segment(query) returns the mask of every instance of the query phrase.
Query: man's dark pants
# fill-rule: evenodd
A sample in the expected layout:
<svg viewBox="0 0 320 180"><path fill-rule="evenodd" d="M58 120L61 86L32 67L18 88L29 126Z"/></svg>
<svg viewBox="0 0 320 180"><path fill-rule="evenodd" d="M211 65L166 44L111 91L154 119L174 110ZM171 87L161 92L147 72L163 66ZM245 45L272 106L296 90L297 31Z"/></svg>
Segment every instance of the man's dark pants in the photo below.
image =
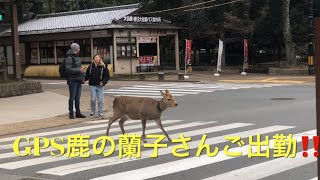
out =
<svg viewBox="0 0 320 180"><path fill-rule="evenodd" d="M81 94L82 82L80 81L74 81L70 80L72 81L68 81L69 89L69 113L72 114L73 114L73 103L75 100L75 105L76 113L80 113L80 100Z"/></svg>

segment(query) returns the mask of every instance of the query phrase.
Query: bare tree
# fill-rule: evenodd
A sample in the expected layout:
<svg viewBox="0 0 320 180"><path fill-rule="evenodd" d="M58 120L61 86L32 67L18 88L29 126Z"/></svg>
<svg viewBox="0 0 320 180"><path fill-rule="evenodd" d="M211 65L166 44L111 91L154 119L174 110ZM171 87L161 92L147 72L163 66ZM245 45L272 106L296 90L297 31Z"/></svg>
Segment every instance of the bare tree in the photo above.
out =
<svg viewBox="0 0 320 180"><path fill-rule="evenodd" d="M290 66L296 66L297 64L295 53L294 44L292 37L290 22L290 0L283 0L282 3L282 12L283 30L284 40L286 52L287 65Z"/></svg>

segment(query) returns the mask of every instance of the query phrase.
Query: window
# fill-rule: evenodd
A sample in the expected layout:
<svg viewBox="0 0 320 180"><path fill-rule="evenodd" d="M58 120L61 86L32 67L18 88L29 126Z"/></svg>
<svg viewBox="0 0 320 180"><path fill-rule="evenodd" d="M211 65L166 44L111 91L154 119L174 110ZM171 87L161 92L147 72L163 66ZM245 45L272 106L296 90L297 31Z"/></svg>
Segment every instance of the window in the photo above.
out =
<svg viewBox="0 0 320 180"><path fill-rule="evenodd" d="M79 44L80 46L80 50L79 57L81 61L81 62L85 62L90 63L91 61L91 44L90 39L83 39L79 40L75 40L74 42Z"/></svg>
<svg viewBox="0 0 320 180"><path fill-rule="evenodd" d="M57 49L57 53L58 63L62 63L66 56L66 52L69 50L72 43L78 43L80 46L80 50L79 57L82 63L83 62L91 62L91 48L90 39L82 39L80 40L76 40L58 41L56 43Z"/></svg>
<svg viewBox="0 0 320 180"><path fill-rule="evenodd" d="M131 47L130 44L129 38L117 38L117 56L118 58L122 58L137 57L136 40L136 38L131 38ZM131 49L132 46L132 51Z"/></svg>
<svg viewBox="0 0 320 180"><path fill-rule="evenodd" d="M34 43L30 43L31 54L29 55L31 56L30 59L30 64L38 64L38 47L39 43L37 42L32 42Z"/></svg>
<svg viewBox="0 0 320 180"><path fill-rule="evenodd" d="M72 41L56 41L56 47L57 55L57 59L58 63L62 63L66 56L66 52L70 49L70 45L74 42Z"/></svg>
<svg viewBox="0 0 320 180"><path fill-rule="evenodd" d="M55 63L54 56L54 45L53 41L49 41L47 42L40 42L40 60L41 64L51 64Z"/></svg>
<svg viewBox="0 0 320 180"><path fill-rule="evenodd" d="M157 44L155 43L139 43L139 56L157 56Z"/></svg>
<svg viewBox="0 0 320 180"><path fill-rule="evenodd" d="M112 46L113 42L112 43L112 38L95 38L93 41L93 54L99 54L102 58L103 61L108 64L113 62L113 58L112 54L113 54L111 46Z"/></svg>

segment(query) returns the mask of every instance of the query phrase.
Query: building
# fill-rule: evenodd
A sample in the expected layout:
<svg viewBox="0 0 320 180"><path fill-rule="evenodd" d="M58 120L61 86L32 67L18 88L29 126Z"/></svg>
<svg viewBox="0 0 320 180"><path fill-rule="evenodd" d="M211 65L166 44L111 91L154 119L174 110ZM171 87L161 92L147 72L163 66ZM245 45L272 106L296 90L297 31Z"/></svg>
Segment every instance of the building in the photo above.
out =
<svg viewBox="0 0 320 180"><path fill-rule="evenodd" d="M78 43L81 47L80 58L84 64L90 64L94 54L100 54L105 62L108 62L110 70L116 74L123 74L136 73L138 64L142 64L148 66L156 65L169 66L174 66L175 69L179 70L179 47L178 32L180 28L172 25L170 21L165 20L160 17L139 16L139 12L141 8L138 3L137 4L127 5L84 10L51 14L39 15L35 18L26 22L19 24L20 52L22 69L25 76L58 76L58 66L64 60L65 54L73 42ZM5 52L0 55L7 57L8 74L14 74L14 60L12 55L11 30L9 29L0 33L0 52Z"/></svg>

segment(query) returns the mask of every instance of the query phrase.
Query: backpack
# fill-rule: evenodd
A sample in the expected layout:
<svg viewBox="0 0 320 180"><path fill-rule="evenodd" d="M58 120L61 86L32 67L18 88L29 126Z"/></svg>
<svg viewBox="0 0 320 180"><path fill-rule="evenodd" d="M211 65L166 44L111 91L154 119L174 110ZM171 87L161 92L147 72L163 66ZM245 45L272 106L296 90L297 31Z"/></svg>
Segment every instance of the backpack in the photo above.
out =
<svg viewBox="0 0 320 180"><path fill-rule="evenodd" d="M67 65L65 65L66 57L60 65L59 68L59 73L61 78L67 78L68 74L68 73L65 66ZM73 57L72 59L72 66L74 66L74 61L75 61Z"/></svg>

